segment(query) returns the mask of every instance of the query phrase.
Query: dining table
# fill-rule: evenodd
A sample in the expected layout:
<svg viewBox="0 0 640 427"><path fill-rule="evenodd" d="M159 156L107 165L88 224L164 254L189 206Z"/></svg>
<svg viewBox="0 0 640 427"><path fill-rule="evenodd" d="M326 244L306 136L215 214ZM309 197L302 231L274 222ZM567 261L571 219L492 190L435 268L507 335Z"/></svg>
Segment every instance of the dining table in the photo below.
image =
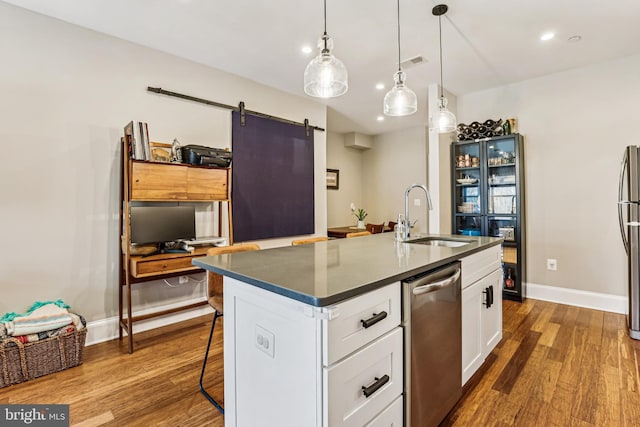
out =
<svg viewBox="0 0 640 427"><path fill-rule="evenodd" d="M366 231L366 228L358 228L355 226L342 226L340 227L332 227L327 229L327 236L330 238L345 238L348 233L352 233L362 231ZM385 225L382 232L389 232L394 230Z"/></svg>

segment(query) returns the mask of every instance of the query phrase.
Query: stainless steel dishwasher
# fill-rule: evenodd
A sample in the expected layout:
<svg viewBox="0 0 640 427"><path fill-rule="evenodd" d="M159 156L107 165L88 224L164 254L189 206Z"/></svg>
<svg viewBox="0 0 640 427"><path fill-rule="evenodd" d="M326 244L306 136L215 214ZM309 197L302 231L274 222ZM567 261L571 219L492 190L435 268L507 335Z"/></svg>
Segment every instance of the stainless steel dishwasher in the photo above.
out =
<svg viewBox="0 0 640 427"><path fill-rule="evenodd" d="M419 274L403 281L402 287L403 319L405 350L405 418L407 427L426 427L437 426L452 408L461 396L461 265L459 261L442 267Z"/></svg>

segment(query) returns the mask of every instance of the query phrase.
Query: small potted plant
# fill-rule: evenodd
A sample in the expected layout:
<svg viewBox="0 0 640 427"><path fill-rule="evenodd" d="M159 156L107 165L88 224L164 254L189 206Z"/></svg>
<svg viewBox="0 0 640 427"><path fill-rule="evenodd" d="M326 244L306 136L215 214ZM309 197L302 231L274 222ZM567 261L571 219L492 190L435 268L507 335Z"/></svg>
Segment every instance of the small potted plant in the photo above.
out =
<svg viewBox="0 0 640 427"><path fill-rule="evenodd" d="M352 212L357 219L357 228L360 229L364 229L366 228L364 222L364 221L368 214L367 213L364 209L360 208L356 208L355 204L351 202L351 208Z"/></svg>

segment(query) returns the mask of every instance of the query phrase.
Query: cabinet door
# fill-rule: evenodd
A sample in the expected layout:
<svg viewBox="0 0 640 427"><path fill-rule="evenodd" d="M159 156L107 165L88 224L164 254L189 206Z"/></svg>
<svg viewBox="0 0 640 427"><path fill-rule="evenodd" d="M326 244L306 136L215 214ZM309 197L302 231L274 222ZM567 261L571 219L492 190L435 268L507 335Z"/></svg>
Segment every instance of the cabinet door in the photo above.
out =
<svg viewBox="0 0 640 427"><path fill-rule="evenodd" d="M133 162L132 166L131 183L131 200L159 200L163 201L178 200L187 200L187 167L175 165L141 162Z"/></svg>
<svg viewBox="0 0 640 427"><path fill-rule="evenodd" d="M483 356L484 360L500 341L502 337L502 285L501 287L502 278L501 271L499 270L494 272L481 282L483 282L482 289L492 286L493 292L493 302L490 308L482 307L482 322Z"/></svg>
<svg viewBox="0 0 640 427"><path fill-rule="evenodd" d="M224 200L228 199L227 173L227 169L197 168L187 168L187 198L194 201L219 200Z"/></svg>
<svg viewBox="0 0 640 427"><path fill-rule="evenodd" d="M482 317L483 305L483 281L479 280L470 286L462 290L462 384L463 386L482 364L484 360L483 353L483 340L482 335L483 329L481 321Z"/></svg>
<svg viewBox="0 0 640 427"><path fill-rule="evenodd" d="M488 355L502 338L502 308L501 271L498 269L462 290L462 384L464 385L482 364ZM487 293L492 293L493 299L492 303L487 308Z"/></svg>

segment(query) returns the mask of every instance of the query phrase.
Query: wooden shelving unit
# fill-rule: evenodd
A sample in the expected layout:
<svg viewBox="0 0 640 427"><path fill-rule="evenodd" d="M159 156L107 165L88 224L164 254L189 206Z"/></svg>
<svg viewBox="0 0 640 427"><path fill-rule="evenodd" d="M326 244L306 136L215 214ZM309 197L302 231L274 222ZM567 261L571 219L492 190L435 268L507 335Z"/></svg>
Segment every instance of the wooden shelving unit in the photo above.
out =
<svg viewBox="0 0 640 427"><path fill-rule="evenodd" d="M133 352L133 324L138 321L160 316L183 310L190 309L207 304L205 297L200 302L138 316L133 313L131 298L131 287L138 283L174 277L196 272L204 271L192 265L192 258L206 255L207 247L198 247L193 253L168 253L144 257L131 255L130 222L130 209L132 202L184 202L213 203L217 205L218 215L217 231L222 236L223 225L222 210L224 204L227 208L227 226L229 244L233 244L232 212L230 190L231 169L198 166L176 163L158 163L131 159L128 140L124 137L122 141L120 222L121 238L120 275L119 286L119 339L123 339L123 332L127 334L129 354Z"/></svg>

